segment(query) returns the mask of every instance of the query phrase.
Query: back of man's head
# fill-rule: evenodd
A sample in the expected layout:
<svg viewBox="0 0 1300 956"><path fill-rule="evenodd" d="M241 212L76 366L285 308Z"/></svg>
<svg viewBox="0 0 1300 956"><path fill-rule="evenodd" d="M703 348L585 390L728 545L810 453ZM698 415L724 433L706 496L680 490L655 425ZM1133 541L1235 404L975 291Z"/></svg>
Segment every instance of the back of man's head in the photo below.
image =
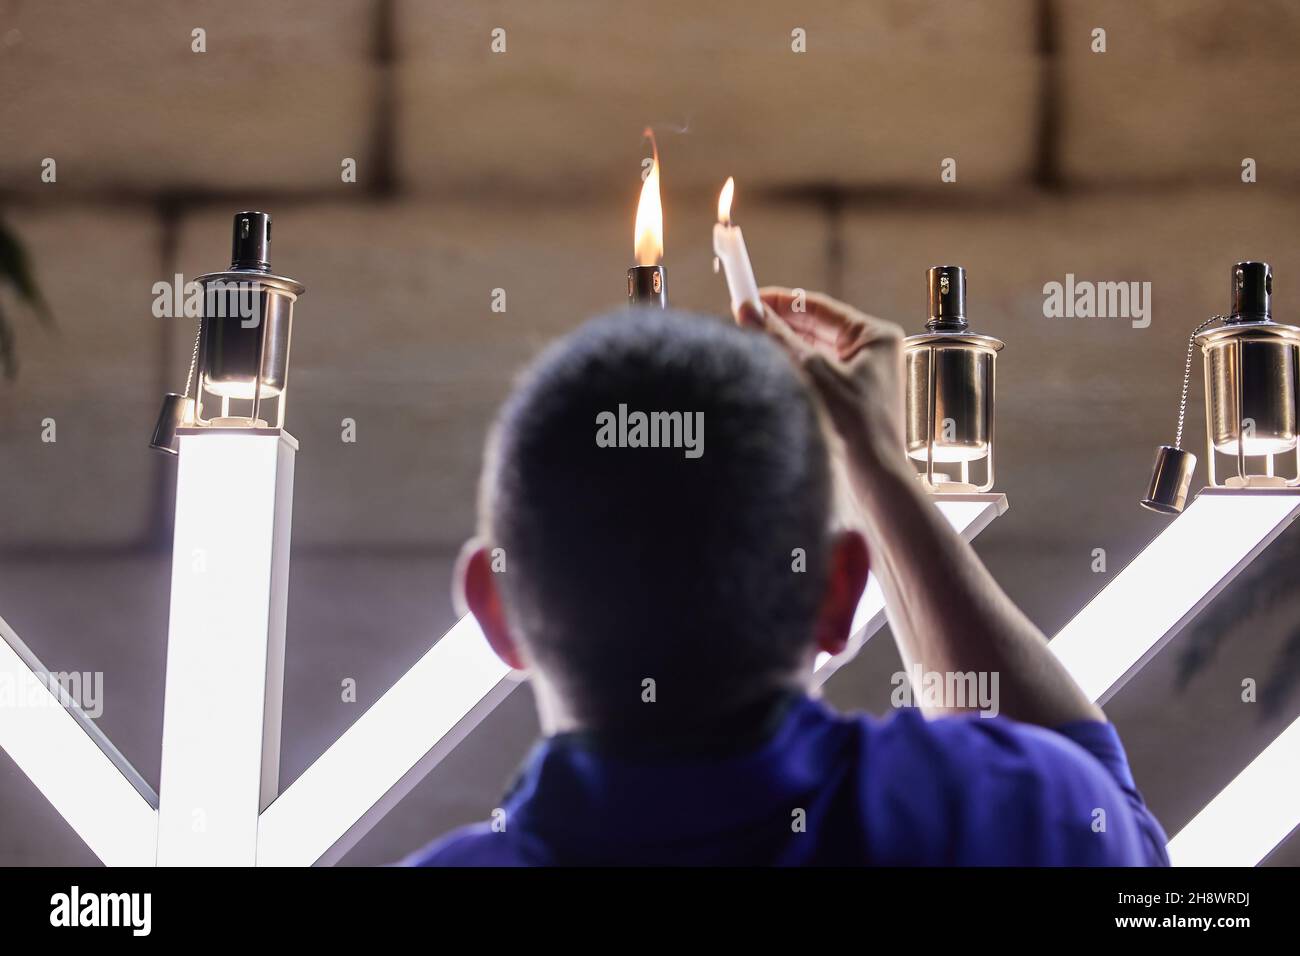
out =
<svg viewBox="0 0 1300 956"><path fill-rule="evenodd" d="M827 574L830 494L828 456L814 407L791 362L765 337L698 315L623 310L589 323L550 348L530 367L501 411L491 440L482 491L483 530L491 545L504 549L505 571L496 576L512 633L586 726L611 737L671 739L719 726L791 687L812 646L814 625Z"/></svg>

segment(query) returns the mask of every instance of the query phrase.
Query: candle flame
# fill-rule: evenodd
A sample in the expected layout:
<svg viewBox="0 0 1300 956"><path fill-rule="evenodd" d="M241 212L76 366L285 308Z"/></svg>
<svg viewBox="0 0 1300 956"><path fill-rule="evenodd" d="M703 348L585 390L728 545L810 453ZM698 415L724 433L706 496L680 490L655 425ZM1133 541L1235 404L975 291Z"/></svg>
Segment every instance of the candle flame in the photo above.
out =
<svg viewBox="0 0 1300 956"><path fill-rule="evenodd" d="M653 132L647 128L644 133L651 141L653 156L651 168L643 183L635 219L634 248L637 265L657 265L663 257L663 219L660 195L658 154Z"/></svg>
<svg viewBox="0 0 1300 956"><path fill-rule="evenodd" d="M731 225L730 212L735 189L734 177L729 177L723 187L720 194L718 204L718 218L719 222L725 225Z"/></svg>

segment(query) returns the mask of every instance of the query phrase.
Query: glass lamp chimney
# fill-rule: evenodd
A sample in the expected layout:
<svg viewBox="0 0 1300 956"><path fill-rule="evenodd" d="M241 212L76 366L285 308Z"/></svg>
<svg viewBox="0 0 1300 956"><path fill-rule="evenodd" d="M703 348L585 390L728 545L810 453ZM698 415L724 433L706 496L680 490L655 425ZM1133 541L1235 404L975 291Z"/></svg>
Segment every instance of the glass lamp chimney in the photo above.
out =
<svg viewBox="0 0 1300 956"><path fill-rule="evenodd" d="M966 311L966 271L958 265L933 266L928 273L929 316L923 333L904 339L906 374L906 448L908 456L922 467L920 477L934 491L956 493L983 492L992 488L994 480L993 445L996 354L1005 344L996 338L970 332ZM979 462L984 473L982 481L972 480L971 464ZM959 473L937 472L935 466L955 465Z"/></svg>
<svg viewBox="0 0 1300 956"><path fill-rule="evenodd" d="M1268 263L1247 260L1232 267L1231 310L1221 326L1200 333L1194 340L1201 347L1205 379L1208 466L1210 470L1210 485L1236 488L1297 486L1300 477L1282 478L1275 471L1275 457L1297 450L1297 370L1300 366L1300 329L1271 320L1272 273ZM1215 460L1216 452L1236 459L1236 471L1219 482ZM1264 474L1252 473L1247 459L1264 458ZM1300 476L1300 456L1296 472Z"/></svg>
<svg viewBox="0 0 1300 956"><path fill-rule="evenodd" d="M264 427L269 417L264 414L263 403L276 398L276 428L283 424L293 306L305 288L295 280L270 272L271 217L264 212L248 211L234 215L231 264L228 270L201 276L197 281L204 287L204 314L201 320L196 418L197 424L218 424L229 427ZM229 407L232 400L252 401L248 416L232 416ZM207 417L206 396L214 396L220 403L220 415Z"/></svg>

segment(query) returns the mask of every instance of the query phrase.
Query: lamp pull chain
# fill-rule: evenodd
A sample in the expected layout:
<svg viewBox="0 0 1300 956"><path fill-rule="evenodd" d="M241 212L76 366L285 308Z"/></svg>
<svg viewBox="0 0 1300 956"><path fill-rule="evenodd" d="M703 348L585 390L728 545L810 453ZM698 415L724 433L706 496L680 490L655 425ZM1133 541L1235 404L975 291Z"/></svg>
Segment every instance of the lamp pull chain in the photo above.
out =
<svg viewBox="0 0 1300 956"><path fill-rule="evenodd" d="M184 395L185 399L190 396L190 391L197 363L197 356L199 351L202 328L202 323L200 320L196 334L187 379Z"/></svg>
<svg viewBox="0 0 1300 956"><path fill-rule="evenodd" d="M1174 445L1174 449L1181 449L1181 441L1183 432L1190 381L1190 374L1194 350L1195 340L1202 330L1217 321L1226 320L1225 316L1215 314L1198 325L1189 337L1187 349L1185 366L1178 417L1178 423Z"/></svg>

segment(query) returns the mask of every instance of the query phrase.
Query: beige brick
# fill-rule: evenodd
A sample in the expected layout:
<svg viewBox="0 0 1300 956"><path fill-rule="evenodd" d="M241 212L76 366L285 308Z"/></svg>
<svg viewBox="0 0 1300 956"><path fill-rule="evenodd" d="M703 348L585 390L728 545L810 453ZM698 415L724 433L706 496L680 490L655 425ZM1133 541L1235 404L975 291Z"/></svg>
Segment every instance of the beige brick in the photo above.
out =
<svg viewBox="0 0 1300 956"><path fill-rule="evenodd" d="M0 156L0 187L54 192L269 188L321 191L343 187L339 166L345 156L359 159L358 180L363 183L372 173L369 152L376 73L367 56L373 33L371 0L350 0L324 5L298 0L242 0L179 5L126 0L84 3L53 0L39 4L20 4L7 13L0 66L0 124L7 144ZM41 161L52 156L58 164L58 184L41 183ZM198 26L207 30L207 53L191 52L191 31Z"/></svg>
<svg viewBox="0 0 1300 956"><path fill-rule="evenodd" d="M1300 173L1300 117L1293 108L1292 93L1297 75L1294 49L1300 37L1300 8L1288 3L1242 4L1169 0L1137 4L1110 0L1099 3L1060 3L1058 44L1062 54L1062 171L1067 180L1090 183L1126 182L1164 184L1185 179L1225 185L1240 184L1243 158L1255 158L1260 182L1292 182ZM1091 32L1096 26L1107 29L1107 53L1090 53Z"/></svg>
<svg viewBox="0 0 1300 956"><path fill-rule="evenodd" d="M1055 0L1053 5L1060 34L1059 47L1063 55L1090 58L1091 31L1098 26L1107 30L1107 51L1156 60L1241 57L1290 57L1300 39L1300 8L1288 0L1256 0L1245 5L1227 0L1144 0L1139 4L1122 0Z"/></svg>
<svg viewBox="0 0 1300 956"><path fill-rule="evenodd" d="M938 185L941 159L957 158L959 181L985 184L1021 180L1030 168L1039 64L1034 49L1033 3L1013 1L969 7L934 2L867 4L694 3L672 0L652 6L618 3L560 9L544 5L402 3L400 158L404 184L423 193L515 187L569 195L601 190L635 193L643 150L639 132L649 124L660 134L666 189L717 187L729 173L748 184ZM791 29L807 30L807 53L791 53ZM506 29L506 53L490 52L491 31Z"/></svg>
<svg viewBox="0 0 1300 956"><path fill-rule="evenodd" d="M457 542L473 528L474 496L485 432L517 369L540 347L595 313L625 305L634 209L607 203L439 203L363 207L341 204L275 210L274 266L308 286L296 310L287 425L301 440L295 509L295 540L304 543ZM825 236L820 215L740 197L736 217L745 225L758 275L765 281L825 282ZM711 233L715 196L705 193L669 197L665 212L669 293L674 305L721 313L726 311L725 280L712 274ZM186 220L180 260L188 275L219 268L228 260L228 215L223 209ZM357 444L340 442L340 421L345 417L357 420ZM491 312L492 290L505 289L507 313ZM185 355L173 358L182 376Z"/></svg>

